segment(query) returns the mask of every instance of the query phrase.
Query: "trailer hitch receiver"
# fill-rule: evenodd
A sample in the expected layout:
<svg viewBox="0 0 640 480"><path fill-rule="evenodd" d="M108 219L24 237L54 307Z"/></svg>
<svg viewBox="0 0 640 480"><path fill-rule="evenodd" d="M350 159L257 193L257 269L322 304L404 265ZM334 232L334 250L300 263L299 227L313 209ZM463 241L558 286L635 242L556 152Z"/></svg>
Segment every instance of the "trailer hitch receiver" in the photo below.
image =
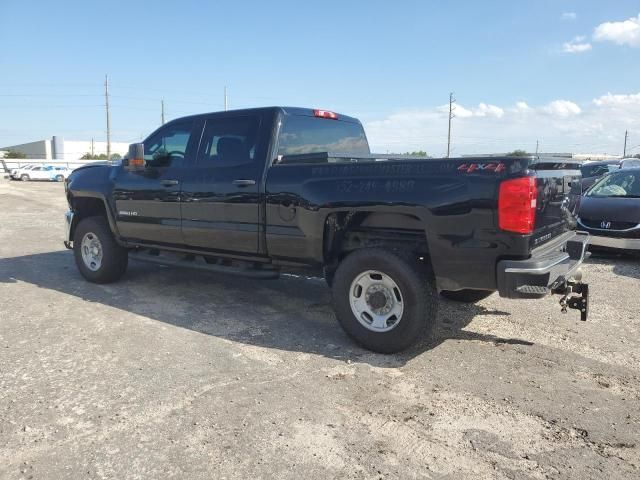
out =
<svg viewBox="0 0 640 480"><path fill-rule="evenodd" d="M579 310L581 317L581 321L587 321L589 310L589 288L587 284L576 282L567 282L563 291L557 292L563 295L560 301L561 309L562 313L567 313L567 308Z"/></svg>

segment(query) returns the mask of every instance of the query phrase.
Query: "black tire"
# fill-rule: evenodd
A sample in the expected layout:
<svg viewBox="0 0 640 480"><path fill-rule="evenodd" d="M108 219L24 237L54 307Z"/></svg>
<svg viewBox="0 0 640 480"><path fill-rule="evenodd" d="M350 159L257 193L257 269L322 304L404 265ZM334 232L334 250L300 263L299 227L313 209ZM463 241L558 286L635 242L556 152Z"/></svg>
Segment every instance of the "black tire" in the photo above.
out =
<svg viewBox="0 0 640 480"><path fill-rule="evenodd" d="M468 303L474 303L479 301L488 297L495 292L491 291L485 290L479 290L465 289L467 290L451 291L447 291L445 290L441 291L441 295L446 298L453 301Z"/></svg>
<svg viewBox="0 0 640 480"><path fill-rule="evenodd" d="M333 306L337 319L348 335L356 342L365 348L376 352L389 354L401 351L432 336L436 326L438 299L434 280L429 266L420 263L414 256L406 256L398 252L377 248L366 248L351 253L340 263L335 273L332 288ZM389 276L399 288L404 309L400 319L391 330L383 332L372 331L361 323L352 310L350 305L351 285L360 275L369 270L374 270Z"/></svg>
<svg viewBox="0 0 640 480"><path fill-rule="evenodd" d="M55 181L59 182L63 182L64 180L64 176L62 175L58 175L55 177Z"/></svg>
<svg viewBox="0 0 640 480"><path fill-rule="evenodd" d="M20 180L23 181L29 181L30 179L29 175L25 174L23 174L20 176Z"/></svg>
<svg viewBox="0 0 640 480"><path fill-rule="evenodd" d="M329 288L332 288L334 280L336 270L332 268L324 267L323 270L324 278L326 283Z"/></svg>
<svg viewBox="0 0 640 480"><path fill-rule="evenodd" d="M76 264L80 272L85 279L93 283L103 284L115 282L121 278L126 271L128 263L128 253L126 249L117 244L108 223L106 218L102 216L93 216L82 219L77 226L74 233L74 255ZM99 240L102 250L102 262L97 270L93 270L88 267L83 259L81 248L83 238L88 234L92 234Z"/></svg>

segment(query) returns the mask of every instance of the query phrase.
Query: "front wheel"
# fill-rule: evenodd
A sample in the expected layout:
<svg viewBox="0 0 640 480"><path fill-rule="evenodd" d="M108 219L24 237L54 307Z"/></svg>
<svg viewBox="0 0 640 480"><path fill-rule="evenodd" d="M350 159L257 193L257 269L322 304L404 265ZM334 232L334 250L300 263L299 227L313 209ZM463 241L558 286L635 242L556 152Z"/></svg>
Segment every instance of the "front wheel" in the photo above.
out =
<svg viewBox="0 0 640 480"><path fill-rule="evenodd" d="M413 344L430 336L435 330L438 301L433 277L427 266L419 262L416 257L378 248L367 248L352 253L343 260L336 270L332 287L333 305L338 320L348 335L365 348L380 353L394 353L405 349Z"/></svg>
<svg viewBox="0 0 640 480"><path fill-rule="evenodd" d="M82 219L76 228L74 235L74 243L73 247L76 264L83 277L91 282L101 284L115 282L123 276L127 268L128 262L128 253L126 249L117 244L106 219L100 215Z"/></svg>
<svg viewBox="0 0 640 480"><path fill-rule="evenodd" d="M20 178L21 180L22 181L29 181L30 179L29 175L25 174L23 174L23 176L22 174Z"/></svg>
<svg viewBox="0 0 640 480"><path fill-rule="evenodd" d="M480 290L464 289L466 290L450 291L445 290L441 291L441 295L449 300L466 303L474 303L484 299L490 296L490 295L495 292L486 290Z"/></svg>
<svg viewBox="0 0 640 480"><path fill-rule="evenodd" d="M64 176L62 175L56 175L55 180L57 182L63 182L64 180Z"/></svg>

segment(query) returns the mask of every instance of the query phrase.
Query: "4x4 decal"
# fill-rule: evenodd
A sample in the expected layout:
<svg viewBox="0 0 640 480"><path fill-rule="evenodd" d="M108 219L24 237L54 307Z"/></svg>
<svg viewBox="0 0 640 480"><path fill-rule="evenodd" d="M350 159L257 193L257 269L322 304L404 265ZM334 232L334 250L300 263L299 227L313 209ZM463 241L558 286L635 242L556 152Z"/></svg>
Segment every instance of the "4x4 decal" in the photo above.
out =
<svg viewBox="0 0 640 480"><path fill-rule="evenodd" d="M459 166L456 170L466 173L471 173L475 171L492 171L496 173L502 172L506 169L506 165L503 163L494 163L466 163Z"/></svg>

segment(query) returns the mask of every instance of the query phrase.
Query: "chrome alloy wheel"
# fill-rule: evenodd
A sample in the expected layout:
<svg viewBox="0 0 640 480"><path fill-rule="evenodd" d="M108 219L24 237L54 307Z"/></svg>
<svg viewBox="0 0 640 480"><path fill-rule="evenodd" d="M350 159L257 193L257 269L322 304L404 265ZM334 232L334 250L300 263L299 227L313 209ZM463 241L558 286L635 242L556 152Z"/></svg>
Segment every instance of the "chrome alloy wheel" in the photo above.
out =
<svg viewBox="0 0 640 480"><path fill-rule="evenodd" d="M380 271L368 270L357 276L351 285L349 293L351 310L360 323L369 330L380 333L387 332L396 327L401 320L404 308L402 294L396 282L388 275Z"/></svg>
<svg viewBox="0 0 640 480"><path fill-rule="evenodd" d="M98 237L93 232L87 232L83 237L81 243L81 252L83 261L86 267L92 271L96 271L100 269L103 257L103 252L102 245Z"/></svg>

